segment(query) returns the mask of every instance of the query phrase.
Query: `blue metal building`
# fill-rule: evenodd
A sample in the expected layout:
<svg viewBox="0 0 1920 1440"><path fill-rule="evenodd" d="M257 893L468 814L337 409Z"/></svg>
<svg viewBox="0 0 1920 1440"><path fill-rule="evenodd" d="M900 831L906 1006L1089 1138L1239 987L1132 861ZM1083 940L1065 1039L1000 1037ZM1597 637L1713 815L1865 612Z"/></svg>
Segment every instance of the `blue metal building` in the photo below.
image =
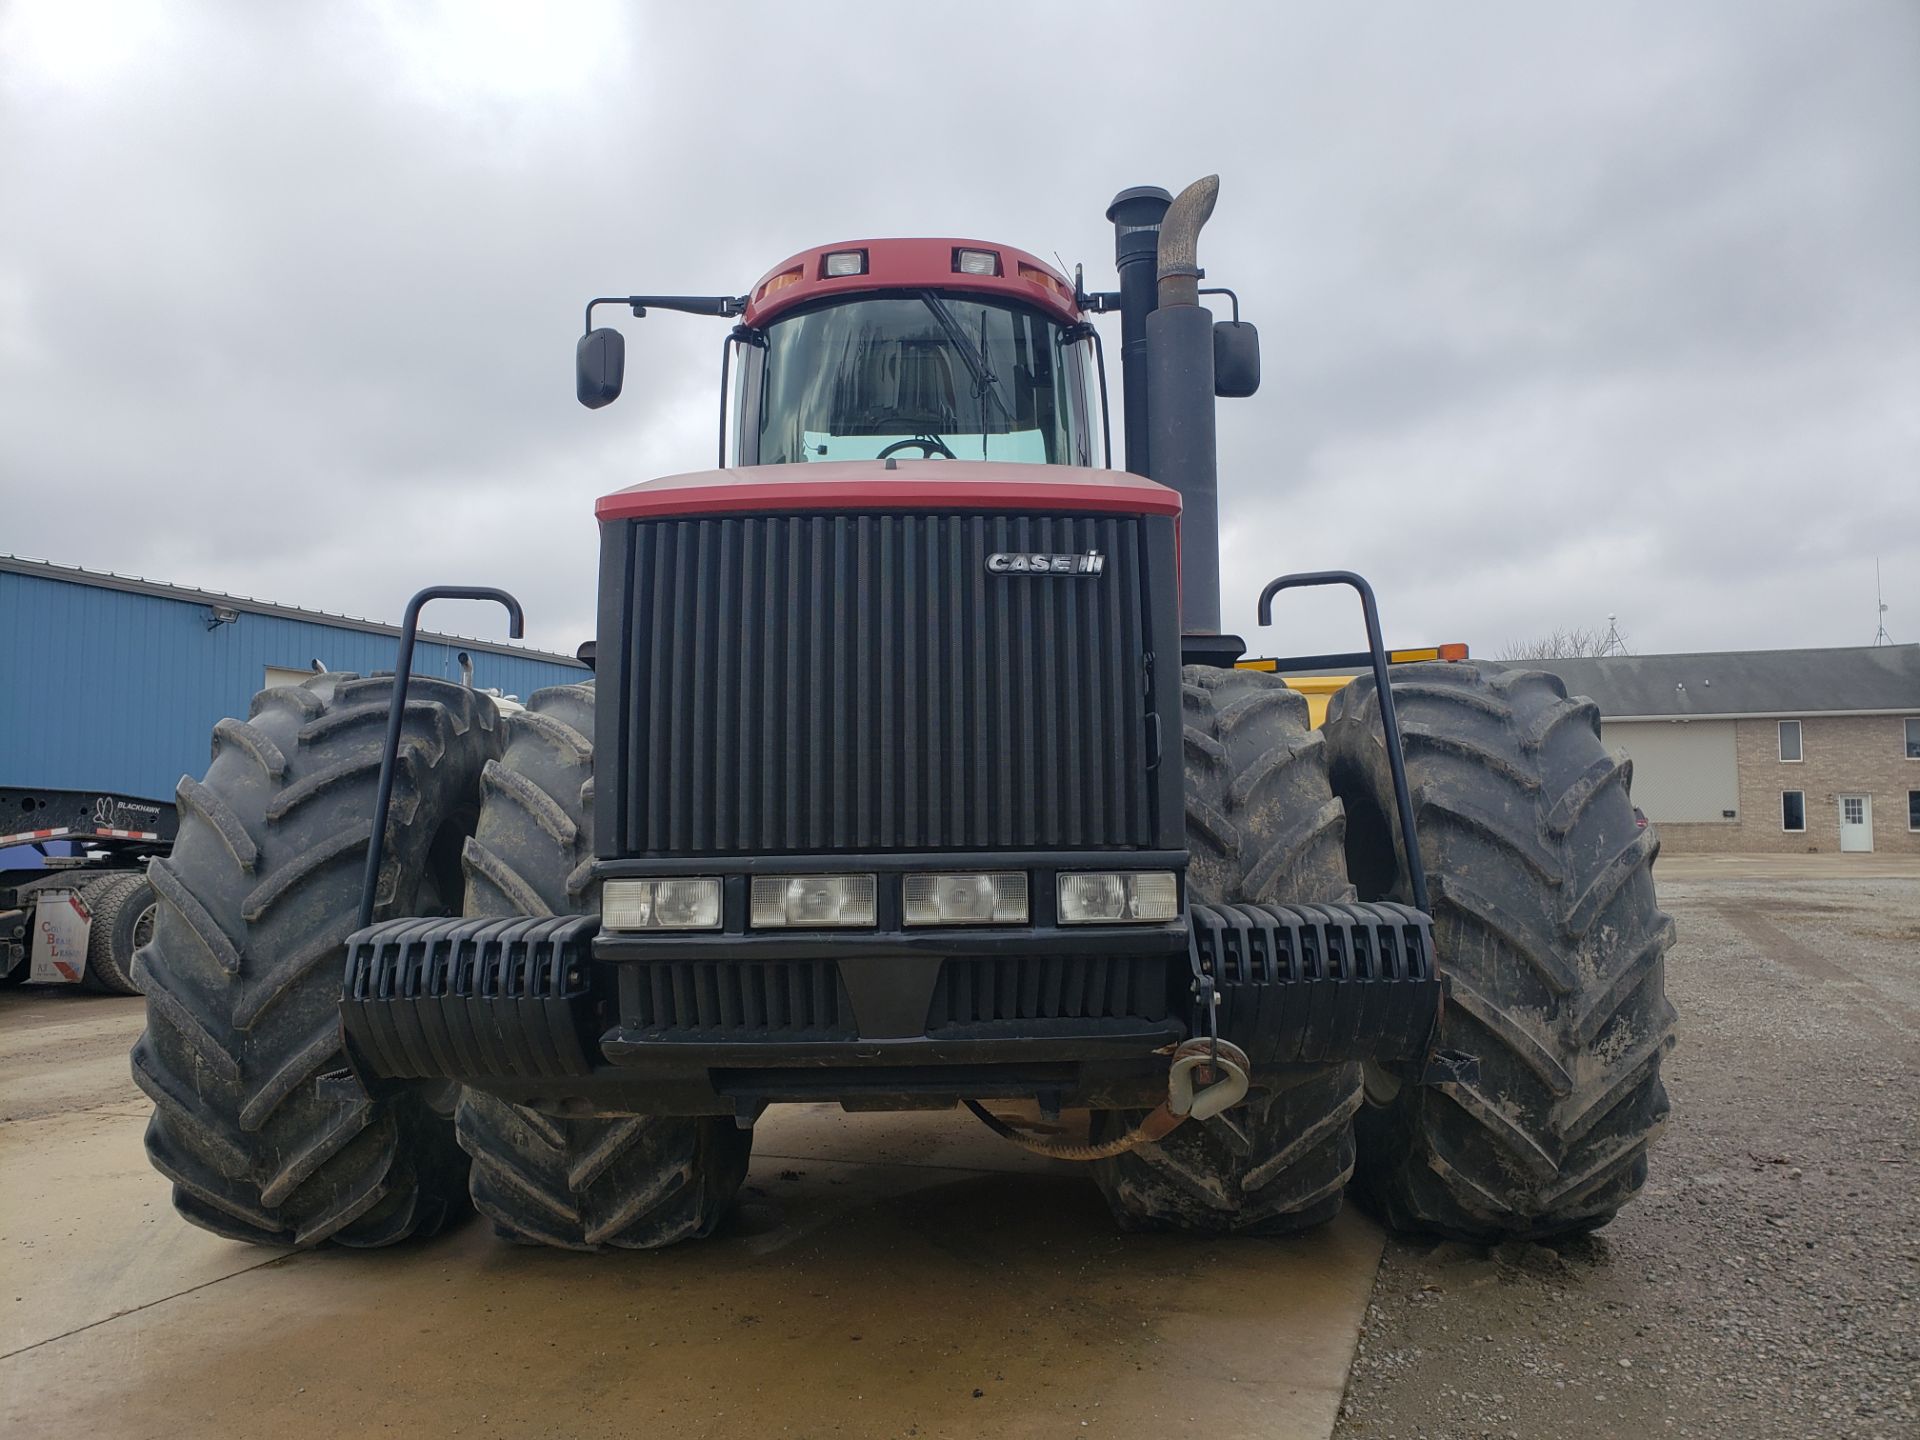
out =
<svg viewBox="0 0 1920 1440"><path fill-rule="evenodd" d="M318 660L329 670L392 671L398 648L399 627L167 584L0 556L0 786L103 791L170 802L181 774L203 774L209 760L211 727L223 716L245 716L254 693L274 683L293 683ZM475 686L524 698L543 686L584 680L588 672L571 657L423 631L415 649L413 674L459 679L461 651L472 659Z"/></svg>

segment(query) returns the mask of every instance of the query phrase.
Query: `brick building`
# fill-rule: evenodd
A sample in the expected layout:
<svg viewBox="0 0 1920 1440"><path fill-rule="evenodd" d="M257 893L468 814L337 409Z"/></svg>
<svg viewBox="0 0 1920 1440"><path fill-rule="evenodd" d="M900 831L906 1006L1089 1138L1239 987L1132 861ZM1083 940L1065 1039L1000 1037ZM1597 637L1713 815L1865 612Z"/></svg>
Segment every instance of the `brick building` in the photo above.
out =
<svg viewBox="0 0 1920 1440"><path fill-rule="evenodd" d="M1801 852L1868 851L1920 854L1920 644L1872 647L1583 658L1541 663L1562 676L1572 693L1589 695L1602 709L1604 741L1633 759L1632 798L1658 826L1668 852Z"/></svg>

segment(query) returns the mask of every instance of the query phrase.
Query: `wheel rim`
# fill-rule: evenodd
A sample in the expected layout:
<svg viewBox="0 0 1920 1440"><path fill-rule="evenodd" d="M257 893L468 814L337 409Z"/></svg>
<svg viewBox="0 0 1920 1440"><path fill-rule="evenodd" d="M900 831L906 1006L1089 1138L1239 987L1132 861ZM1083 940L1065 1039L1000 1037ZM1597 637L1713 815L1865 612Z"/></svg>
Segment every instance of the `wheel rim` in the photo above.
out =
<svg viewBox="0 0 1920 1440"><path fill-rule="evenodd" d="M135 923L132 936L132 944L135 951L148 944L153 938L157 915L157 902L148 905L142 910Z"/></svg>

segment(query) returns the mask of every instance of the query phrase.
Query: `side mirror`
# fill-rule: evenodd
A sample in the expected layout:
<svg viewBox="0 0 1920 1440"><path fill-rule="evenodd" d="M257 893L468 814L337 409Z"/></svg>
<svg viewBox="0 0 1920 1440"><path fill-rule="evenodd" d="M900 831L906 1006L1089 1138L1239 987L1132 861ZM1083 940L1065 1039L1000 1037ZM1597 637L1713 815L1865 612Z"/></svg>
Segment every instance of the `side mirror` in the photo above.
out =
<svg viewBox="0 0 1920 1440"><path fill-rule="evenodd" d="M581 338L576 347L576 394L581 404L591 409L601 408L620 396L624 375L624 336L613 328L599 328L590 331Z"/></svg>
<svg viewBox="0 0 1920 1440"><path fill-rule="evenodd" d="M1252 396L1259 387L1261 372L1258 332L1254 325L1236 320L1216 322L1213 328L1215 395L1224 398L1244 398Z"/></svg>

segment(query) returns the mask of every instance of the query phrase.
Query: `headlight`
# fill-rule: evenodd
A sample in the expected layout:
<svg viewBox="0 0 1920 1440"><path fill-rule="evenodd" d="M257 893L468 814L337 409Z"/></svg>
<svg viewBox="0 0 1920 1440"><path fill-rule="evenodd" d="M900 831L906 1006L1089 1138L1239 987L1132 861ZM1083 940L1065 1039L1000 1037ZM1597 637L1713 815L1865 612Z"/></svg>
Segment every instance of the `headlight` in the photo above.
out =
<svg viewBox="0 0 1920 1440"><path fill-rule="evenodd" d="M1168 921L1177 917L1177 881L1174 872L1079 872L1061 874L1058 878L1059 919L1061 924L1144 923Z"/></svg>
<svg viewBox="0 0 1920 1440"><path fill-rule="evenodd" d="M907 926L1024 923L1029 919L1028 878L1024 872L908 874L903 881L903 920Z"/></svg>
<svg viewBox="0 0 1920 1440"><path fill-rule="evenodd" d="M876 924L874 875L841 875L759 876L751 881L751 924L756 928L872 927Z"/></svg>
<svg viewBox="0 0 1920 1440"><path fill-rule="evenodd" d="M638 880L607 880L602 889L602 924L605 929L620 931L717 929L721 922L721 880L706 877Z"/></svg>

